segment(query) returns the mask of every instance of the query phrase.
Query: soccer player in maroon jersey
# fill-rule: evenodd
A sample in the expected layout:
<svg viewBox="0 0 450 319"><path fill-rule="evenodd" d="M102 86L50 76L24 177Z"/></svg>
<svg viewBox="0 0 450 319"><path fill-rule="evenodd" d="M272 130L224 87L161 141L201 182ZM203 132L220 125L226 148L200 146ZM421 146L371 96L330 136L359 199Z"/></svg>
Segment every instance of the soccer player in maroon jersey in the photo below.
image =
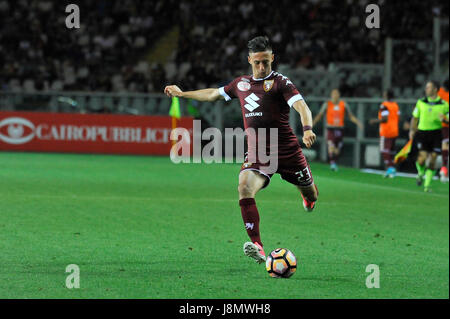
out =
<svg viewBox="0 0 450 319"><path fill-rule="evenodd" d="M266 258L260 236L259 225L260 218L254 197L258 191L268 186L271 176L276 172L285 180L297 187L303 199L303 205L306 211L313 211L318 197L318 191L315 185L311 171L296 136L289 125L289 115L291 106L300 114L303 130L303 142L308 149L315 143L316 137L312 130L312 115L302 96L291 81L286 77L272 70L274 55L268 38L260 36L248 41L249 56L248 61L252 68L253 76L247 75L237 77L226 86L219 88L211 88L184 92L175 85L166 86L164 92L170 97L176 96L203 101L214 101L220 99L230 100L237 97L240 102L245 129L261 129L278 128L278 135L275 152L278 162L276 171L270 171L260 160L256 153L256 145L247 141L248 153L240 170L239 179L239 203L244 224L251 241L244 244L244 253L259 263L264 262ZM257 133L256 143L260 142L261 134ZM273 152L273 145L269 145L268 149Z"/></svg>

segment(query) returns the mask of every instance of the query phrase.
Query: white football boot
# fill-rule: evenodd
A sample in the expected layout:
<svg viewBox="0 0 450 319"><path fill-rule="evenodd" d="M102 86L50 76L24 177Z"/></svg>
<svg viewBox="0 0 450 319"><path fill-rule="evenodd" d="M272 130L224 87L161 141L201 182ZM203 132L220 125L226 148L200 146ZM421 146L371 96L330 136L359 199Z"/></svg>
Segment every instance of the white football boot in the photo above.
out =
<svg viewBox="0 0 450 319"><path fill-rule="evenodd" d="M260 264L266 261L266 258L265 253L263 249L258 243L246 242L243 247L244 254L249 257L254 259L256 262Z"/></svg>

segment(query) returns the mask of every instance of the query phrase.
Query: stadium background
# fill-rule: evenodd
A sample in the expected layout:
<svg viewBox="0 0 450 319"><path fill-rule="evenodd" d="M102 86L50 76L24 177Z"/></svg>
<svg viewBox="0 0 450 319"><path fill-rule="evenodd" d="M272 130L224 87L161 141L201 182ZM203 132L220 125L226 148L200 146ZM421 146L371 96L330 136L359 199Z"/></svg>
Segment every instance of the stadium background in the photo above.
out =
<svg viewBox="0 0 450 319"><path fill-rule="evenodd" d="M198 1L78 1L81 13L81 29L64 28L66 2L38 1L1 1L0 14L3 28L0 32L0 110L11 110L152 115L167 115L171 102L161 94L165 85L175 83L185 90L223 86L237 75L250 73L249 66L246 62L246 44L249 38L264 33L271 38L276 56L274 68L292 79L307 100L313 112L317 113L323 101L327 99L332 88L338 87L354 112L364 124L364 131L358 132L352 123L346 123L344 149L341 162L356 167L381 167L382 163L375 149L378 145L378 127L367 124L370 118L376 117L382 91L389 87L393 89L402 111L402 123L408 120L416 100L423 96L425 79L433 78L442 82L448 78L448 4L443 1L410 1L407 8L402 1L380 1L381 29L368 29L365 25L367 1L307 1L301 2L281 1L274 12L271 2L253 2L229 1L220 5ZM234 106L223 108L193 103L190 108L181 100L182 115L193 115L203 120L203 127L242 127L241 115L235 101ZM317 159L326 160L325 143L318 143L315 147ZM407 131L402 129L397 147L405 143ZM301 133L296 116L291 118L297 134ZM318 125L316 131L320 137L324 134L323 125ZM373 147L366 156L366 145ZM74 103L68 103L64 98L72 98Z"/></svg>
<svg viewBox="0 0 450 319"><path fill-rule="evenodd" d="M246 60L248 39L264 33L271 39L276 57L274 69L289 77L300 90L315 115L333 87L339 87L344 98L364 125L364 131L357 131L355 125L346 121L344 150L340 163L355 168L382 168L378 152L378 127L368 125L368 119L376 117L383 90L392 87L403 114L398 149L406 142L407 131L402 129L403 121L408 120L417 99L422 97L426 79L433 78L442 82L449 77L448 42L449 6L446 1L287 1L227 1L222 3L199 1L97 1L79 0L81 29L67 29L65 8L69 1L0 1L0 115L19 111L39 113L39 121L56 121L59 112L77 122L76 114L125 115L148 120L142 116L162 116L160 125L171 128L168 116L171 101L161 93L166 84L177 84L184 90L222 86L240 74L248 74L250 70ZM174 198L189 201L180 218L187 218L198 213L194 198L208 192L212 195L230 197L224 200L233 204L236 167L220 168L216 165L198 168L170 165L166 157L127 157L25 153L10 153L9 150L22 150L20 146L0 142L3 182L0 190L4 246L3 263L8 266L3 274L1 297L102 297L157 297L260 296L256 290L239 294L237 286L211 291L180 289L172 292L163 281L160 285L161 293L147 295L146 290L86 291L79 295L57 292L44 279L30 292L23 283L19 289L10 285L16 267L32 281L34 268L50 277L57 271L33 253L33 234L45 244L39 250L57 260L62 248L46 243L36 225L40 225L60 242L62 247L93 247L84 252L98 257L105 272L138 270L145 265L140 250L149 248L138 244L131 253L136 263L114 268L113 258L96 251L95 247L111 251L111 247L103 247L103 240L119 240L135 245L147 230L162 235L160 229L178 222L172 210L182 204ZM323 194L334 192L337 198L322 194L330 209L320 217L320 222L332 221L339 225L338 215L342 212L351 213L356 230L363 218L365 227L392 219L400 224L407 220L411 229L394 230L395 226L381 226L359 247L380 240L384 227L404 240L401 248L383 244L378 252L391 251L396 261L405 247L418 245L422 263L427 259L435 261L438 266L432 281L425 281L419 290L410 291L399 283L392 292L379 293L376 297L448 297L448 241L441 240L448 237L448 185L437 185L432 207L425 205L426 198L407 180L400 179L383 191L383 181L372 177L356 177L357 171L345 168L333 181L323 163L326 159L323 124L316 127L319 140L308 155L322 184ZM202 119L202 127L243 127L240 111L236 101L225 107L222 101L215 104L181 100L181 116ZM208 204L225 218L224 223L235 223L236 233L226 231L223 240L231 245L240 245L233 236L244 234L236 218L231 218L228 210L237 208L230 204L225 208L213 201ZM381 29L368 29L365 25L367 3L376 3L380 7ZM347 295L334 288L321 293L320 289L303 297L373 297L367 292L349 290ZM371 184L352 209L329 202L356 201L354 197L338 187L345 184L353 195L365 184ZM148 205L169 219L153 227L140 204ZM270 239L274 242L293 245L296 230L286 232L291 241L278 241L275 233L284 233L283 225L275 224ZM389 198L399 203L407 201L415 197L409 204L395 206L395 218L385 211L384 201ZM120 222L138 229L114 238L106 233L111 230L120 232ZM192 273L187 272L191 285L196 286L195 275L203 276L202 266L194 263ZM64 225L63 217L67 211L73 213L74 229ZM342 247L335 241L332 255L341 249L350 255L352 244ZM284 186L274 182L274 199L284 194ZM302 131L298 118L292 116L292 124L299 137ZM204 243L190 245L188 252L208 249ZM311 250L324 245L310 234ZM352 226L340 225L357 241L360 235L354 234ZM226 192L222 193L208 177L221 181ZM191 226L200 232L202 217L197 217ZM192 196L186 195L188 184L199 189ZM418 261L411 255L401 272ZM322 225L309 221L305 224L318 232ZM145 197L165 203L161 206L141 200ZM435 233L433 239L418 226L430 221L424 230ZM228 247L224 254L231 260L236 251ZM421 247L421 241L428 241L439 248ZM13 251L10 244L22 247L24 255ZM0 135L14 134L14 129L7 131L0 126ZM173 253L167 260L176 264L178 254ZM92 234L76 245L71 240ZM106 232L101 239L93 234L100 229ZM341 260L352 273L352 261ZM62 253L60 264L72 259ZM269 201L264 205L267 210L277 207ZM193 236L176 235L180 242ZM323 232L333 234L334 228L327 226ZM129 277L126 284L135 285L135 278ZM39 144L33 151L48 151ZM178 226L173 230L181 234L186 231ZM101 196L98 202L89 202L94 196ZM371 209L383 212L375 218ZM421 265L417 264L417 275L421 278ZM170 249L170 244L161 243L162 249ZM266 213L265 218L275 218L276 214ZM122 152L133 147L122 144ZM234 276L238 267L234 265L230 271ZM280 292L273 297L290 297ZM120 247L120 254L127 254L125 247ZM124 199L118 206L113 198ZM419 215L428 209L431 216ZM270 290L260 294L270 298ZM190 174L201 177L193 182ZM72 235L65 239L64 229ZM321 271L329 271L328 266L323 265ZM409 240L415 231L418 238ZM286 204L289 209L298 204ZM159 236L149 238L158 242ZM101 153L110 153L106 147ZM133 219L144 221L139 225ZM331 281L335 277L324 275Z"/></svg>

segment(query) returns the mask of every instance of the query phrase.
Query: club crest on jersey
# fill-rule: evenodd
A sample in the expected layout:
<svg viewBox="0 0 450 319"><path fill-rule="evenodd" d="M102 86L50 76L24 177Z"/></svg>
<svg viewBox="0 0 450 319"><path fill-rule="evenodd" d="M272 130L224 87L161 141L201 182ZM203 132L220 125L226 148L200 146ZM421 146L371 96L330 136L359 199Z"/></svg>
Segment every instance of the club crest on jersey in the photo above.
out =
<svg viewBox="0 0 450 319"><path fill-rule="evenodd" d="M241 81L237 84L237 88L241 91L249 91L251 87L250 83L242 81Z"/></svg>
<svg viewBox="0 0 450 319"><path fill-rule="evenodd" d="M270 90L272 87L274 83L274 80L265 80L263 84L264 91L266 92L270 91Z"/></svg>

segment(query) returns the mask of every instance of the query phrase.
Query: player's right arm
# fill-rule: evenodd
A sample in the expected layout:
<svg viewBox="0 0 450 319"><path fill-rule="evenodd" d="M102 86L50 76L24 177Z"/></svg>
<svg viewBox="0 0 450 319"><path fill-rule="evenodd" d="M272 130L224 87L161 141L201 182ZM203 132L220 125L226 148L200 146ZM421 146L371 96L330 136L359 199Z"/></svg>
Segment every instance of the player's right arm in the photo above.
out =
<svg viewBox="0 0 450 319"><path fill-rule="evenodd" d="M440 114L440 118L441 122L448 124L449 124L449 104L445 101L444 100L445 105L444 109L444 113L442 114Z"/></svg>
<svg viewBox="0 0 450 319"><path fill-rule="evenodd" d="M410 126L409 135L409 139L411 139L412 140L418 129L418 124L420 116L420 111L419 102L418 102L412 114L413 115L411 119Z"/></svg>
<svg viewBox="0 0 450 319"><path fill-rule="evenodd" d="M183 92L178 86L174 85L170 85L165 87L164 92L168 97L180 97L192 99L200 101L205 101L212 102L224 97L220 93L218 88L211 88L203 89L192 91L187 91Z"/></svg>
<svg viewBox="0 0 450 319"><path fill-rule="evenodd" d="M383 123L387 123L388 121L389 111L385 105L381 104L380 106L379 113L379 118L375 119L371 119L369 120L369 124L373 125L374 124Z"/></svg>

